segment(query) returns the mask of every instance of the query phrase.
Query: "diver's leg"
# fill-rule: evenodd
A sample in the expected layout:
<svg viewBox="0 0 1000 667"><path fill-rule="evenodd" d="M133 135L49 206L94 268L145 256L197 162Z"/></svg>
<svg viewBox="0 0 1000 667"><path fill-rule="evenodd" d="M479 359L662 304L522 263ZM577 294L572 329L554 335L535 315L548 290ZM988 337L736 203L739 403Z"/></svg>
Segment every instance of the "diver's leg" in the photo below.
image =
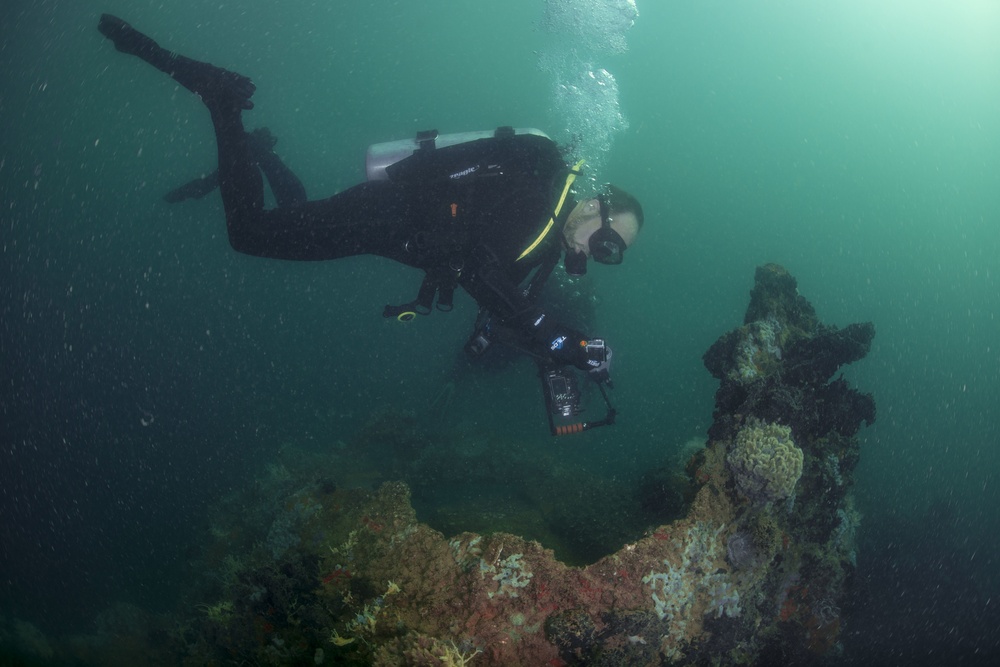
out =
<svg viewBox="0 0 1000 667"><path fill-rule="evenodd" d="M405 249L414 232L413 222L421 217L414 211L412 198L389 181L361 183L328 198L263 211L257 224L242 224L242 219L231 220L228 215L230 242L236 250L251 255L282 259L309 261L334 259L365 254L375 254L413 266L418 258Z"/></svg>
<svg viewBox="0 0 1000 667"><path fill-rule="evenodd" d="M113 42L118 51L138 57L172 77L181 85L202 97L208 103L217 99L236 104L246 110L254 107L250 100L256 87L249 78L213 65L179 55L161 47L152 39L121 19L109 14L102 14L97 28L107 38Z"/></svg>
<svg viewBox="0 0 1000 667"><path fill-rule="evenodd" d="M277 141L273 134L266 128L257 128L250 133L249 140L251 151L273 192L278 207L282 208L305 202L307 198L305 188L301 181L281 159L273 149Z"/></svg>
<svg viewBox="0 0 1000 667"><path fill-rule="evenodd" d="M264 199L262 178L250 151L241 116L242 110L253 108L250 99L256 87L249 78L213 65L177 55L161 47L153 40L119 18L104 13L98 25L99 31L114 43L118 51L138 57L171 76L181 85L199 95L210 111L217 138L219 185L224 205L231 244L238 249L241 244L240 236L260 225Z"/></svg>
<svg viewBox="0 0 1000 667"><path fill-rule="evenodd" d="M242 120L242 110L238 106L219 104L208 104L217 140L219 185L225 211L228 235L233 248L242 251L245 237L256 236L263 224L264 202L263 179L252 154Z"/></svg>
<svg viewBox="0 0 1000 667"><path fill-rule="evenodd" d="M269 152L259 156L258 165L266 178L279 208L284 208L305 202L308 197L304 186L301 181L281 159L275 152Z"/></svg>
<svg viewBox="0 0 1000 667"><path fill-rule="evenodd" d="M304 186L298 178L273 150L276 139L267 128L258 128L249 133L248 140L252 158L264 174L276 199L278 207L286 207L305 202L307 198ZM219 187L219 175L217 170L209 174L192 180L172 190L164 195L164 200L170 203L176 203L189 199L200 199Z"/></svg>
<svg viewBox="0 0 1000 667"><path fill-rule="evenodd" d="M416 259L405 249L413 233L412 222L422 218L414 207L414 196L409 190L389 182L363 183L325 200L303 203L265 211L262 176L251 150L242 119L242 111L253 107L249 99L256 88L247 77L169 52L122 20L106 14L101 17L99 29L121 52L137 56L173 77L178 83L199 95L210 111L217 139L219 184L224 206L230 243L239 252L264 257L299 260L323 260L362 254L377 254L415 267Z"/></svg>

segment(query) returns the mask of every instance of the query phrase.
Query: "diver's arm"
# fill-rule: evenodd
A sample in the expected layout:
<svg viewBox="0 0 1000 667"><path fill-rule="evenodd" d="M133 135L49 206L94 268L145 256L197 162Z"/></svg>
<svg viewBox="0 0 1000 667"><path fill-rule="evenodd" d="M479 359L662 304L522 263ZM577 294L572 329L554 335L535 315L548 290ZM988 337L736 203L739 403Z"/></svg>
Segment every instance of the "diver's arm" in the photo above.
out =
<svg viewBox="0 0 1000 667"><path fill-rule="evenodd" d="M478 266L475 271L462 277L462 285L507 333L501 340L521 349L537 359L560 365L573 365L582 370L591 370L594 366L588 362L586 347L591 338L582 332L548 316L544 309L532 303L521 288L512 281L496 262L487 262Z"/></svg>

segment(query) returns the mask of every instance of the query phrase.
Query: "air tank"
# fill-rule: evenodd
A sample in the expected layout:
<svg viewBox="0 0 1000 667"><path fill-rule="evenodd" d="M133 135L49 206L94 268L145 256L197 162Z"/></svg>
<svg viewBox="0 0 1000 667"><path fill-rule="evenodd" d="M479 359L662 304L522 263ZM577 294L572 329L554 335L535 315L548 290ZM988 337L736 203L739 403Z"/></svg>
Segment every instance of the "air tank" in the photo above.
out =
<svg viewBox="0 0 1000 667"><path fill-rule="evenodd" d="M475 131L440 135L436 130L420 132L416 137L375 144L368 147L366 154L366 176L368 181L388 180L386 168L422 149L442 148L472 141L494 137L499 133L512 131L516 135L529 134L549 138L543 131L533 128L502 128L495 130Z"/></svg>

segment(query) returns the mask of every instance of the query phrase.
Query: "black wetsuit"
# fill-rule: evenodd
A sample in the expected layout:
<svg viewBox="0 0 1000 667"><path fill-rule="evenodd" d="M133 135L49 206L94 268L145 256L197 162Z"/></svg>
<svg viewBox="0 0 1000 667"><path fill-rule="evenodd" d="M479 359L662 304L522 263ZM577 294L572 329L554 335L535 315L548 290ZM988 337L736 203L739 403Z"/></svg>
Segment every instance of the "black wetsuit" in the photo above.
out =
<svg viewBox="0 0 1000 667"><path fill-rule="evenodd" d="M417 153L388 169L390 180L364 182L329 198L265 210L262 178L242 121L242 110L252 108L253 83L246 77L167 51L120 19L104 14L99 29L122 51L142 58L200 96L211 113L218 146L218 181L224 205L230 243L237 251L255 256L289 260L326 260L361 254L379 255L428 272L418 300L426 306L426 294L438 292L439 304L446 300L448 288L459 284L487 311L505 339L545 362L588 368L580 343L587 337L550 319L532 300L533 293L519 285L536 266L545 278L562 250L561 229L573 203L564 204L560 216L531 253L519 260L521 253L541 235L552 215L569 173L554 142L535 135L506 136Z"/></svg>
<svg viewBox="0 0 1000 667"><path fill-rule="evenodd" d="M260 176L228 154L241 152L239 134L224 124L218 133L220 163L231 168L219 171L230 241L235 250L255 256L291 260L326 260L361 254L379 255L428 272L416 303L402 305L397 311L429 309L437 288L439 306L450 307L450 288L460 285L509 332L503 338L538 356L586 367L569 346L586 337L555 322L547 322L523 284L535 268L546 276L561 254L561 228L573 202L565 203L558 219L543 236L569 172L554 142L541 136L521 135L488 139L418 153L389 168L390 180L364 182L329 198L264 210ZM541 242L521 260L519 255L541 235Z"/></svg>
<svg viewBox="0 0 1000 667"><path fill-rule="evenodd" d="M307 201L306 191L301 181L272 149L276 139L266 130L259 136L256 131L249 133L248 139L253 159L264 176L273 194L278 207L287 207ZM196 178L172 190L164 195L164 200L170 203L176 203L189 199L200 199L217 189L219 185L218 169L206 175Z"/></svg>

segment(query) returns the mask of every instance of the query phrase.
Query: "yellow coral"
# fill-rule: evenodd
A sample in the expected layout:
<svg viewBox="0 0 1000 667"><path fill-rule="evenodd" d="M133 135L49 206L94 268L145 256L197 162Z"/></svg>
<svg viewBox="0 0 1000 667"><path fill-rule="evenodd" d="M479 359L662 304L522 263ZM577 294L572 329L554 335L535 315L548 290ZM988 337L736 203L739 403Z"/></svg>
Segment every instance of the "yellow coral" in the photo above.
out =
<svg viewBox="0 0 1000 667"><path fill-rule="evenodd" d="M353 548L357 546L357 530L352 530L349 534L347 539L343 544L338 547L328 546L332 555L336 555L335 556L342 553L345 554L349 553Z"/></svg>
<svg viewBox="0 0 1000 667"><path fill-rule="evenodd" d="M347 638L340 636L336 629L334 629L331 634L329 641L337 646L342 646L350 644L356 640L353 638Z"/></svg>
<svg viewBox="0 0 1000 667"><path fill-rule="evenodd" d="M358 615L355 622L361 630L374 634L377 622L377 614L381 609L381 607L372 608L371 606L366 604L361 614Z"/></svg>
<svg viewBox="0 0 1000 667"><path fill-rule="evenodd" d="M230 601L224 601L211 605L202 603L195 606L205 613L210 620L222 623L227 622L231 617L233 613L233 603Z"/></svg>
<svg viewBox="0 0 1000 667"><path fill-rule="evenodd" d="M483 652L477 648L468 654L461 651L454 641L449 641L449 645L443 647L445 652L442 655L438 656L442 663L443 667L464 667L470 663L474 657Z"/></svg>
<svg viewBox="0 0 1000 667"><path fill-rule="evenodd" d="M803 463L803 452L792 441L790 427L758 420L750 420L739 432L726 460L728 467L739 490L752 501L769 502L789 497L802 473Z"/></svg>

